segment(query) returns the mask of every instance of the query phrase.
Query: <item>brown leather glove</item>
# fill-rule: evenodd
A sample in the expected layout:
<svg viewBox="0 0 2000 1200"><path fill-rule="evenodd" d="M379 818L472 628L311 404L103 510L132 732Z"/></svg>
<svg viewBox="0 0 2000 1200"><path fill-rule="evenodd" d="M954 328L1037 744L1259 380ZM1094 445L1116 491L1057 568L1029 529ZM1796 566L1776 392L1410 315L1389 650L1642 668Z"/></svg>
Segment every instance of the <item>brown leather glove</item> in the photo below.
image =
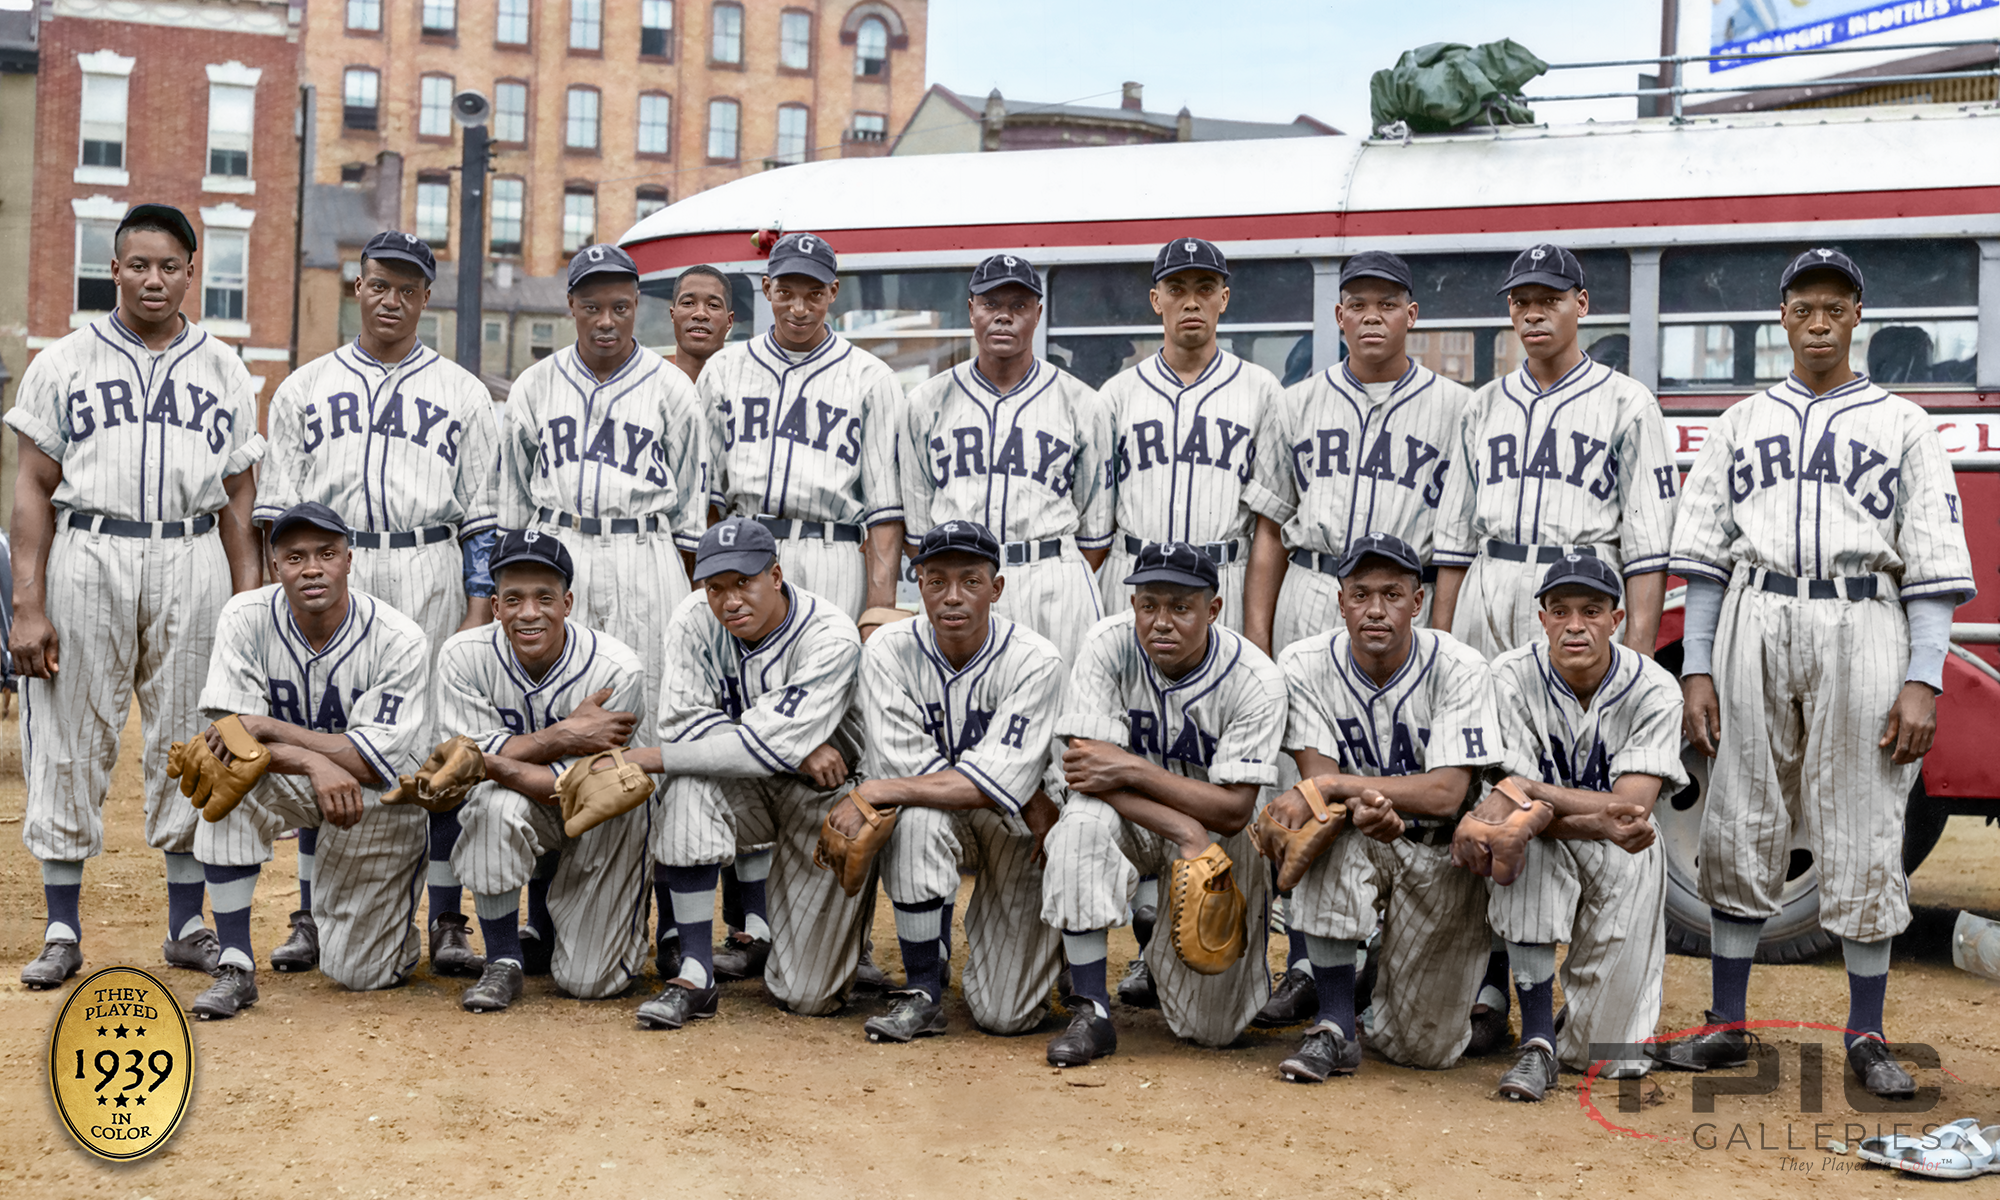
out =
<svg viewBox="0 0 2000 1200"><path fill-rule="evenodd" d="M1167 927L1174 948L1183 963L1201 975L1222 974L1243 955L1247 946L1246 918L1247 902L1234 878L1232 861L1219 844L1212 844L1196 859L1176 859L1169 871Z"/></svg>
<svg viewBox="0 0 2000 1200"><path fill-rule="evenodd" d="M484 755L477 742L461 734L438 744L414 775L401 775L397 786L382 794L382 803L390 805L412 803L433 812L446 812L458 806L473 787L485 779Z"/></svg>
<svg viewBox="0 0 2000 1200"><path fill-rule="evenodd" d="M819 840L814 852L814 865L833 871L844 893L850 898L858 895L867 882L874 858L890 838L900 810L892 808L885 811L876 808L865 799L862 785L851 790L846 797L862 816L864 827L857 836L850 837L833 828L831 809L823 822Z"/></svg>
<svg viewBox="0 0 2000 1200"><path fill-rule="evenodd" d="M613 749L576 761L557 780L558 793L565 822L564 831L567 837L576 838L601 823L635 809L649 798L653 790L653 781L642 768L625 760L621 749Z"/></svg>
<svg viewBox="0 0 2000 1200"><path fill-rule="evenodd" d="M181 791L210 823L222 820L265 773L270 763L269 750L251 736L234 713L212 723L211 727L220 737L231 758L226 764L210 749L205 732L186 742L176 742L169 746L167 774L179 780Z"/></svg>
<svg viewBox="0 0 2000 1200"><path fill-rule="evenodd" d="M1328 803L1312 778L1303 778L1295 788L1309 805L1312 815L1303 827L1295 830L1286 828L1272 816L1271 808L1267 805L1252 828L1252 842L1259 852L1277 866L1277 891L1289 891L1302 879L1310 865L1322 855L1347 824L1347 805L1339 802Z"/></svg>
<svg viewBox="0 0 2000 1200"><path fill-rule="evenodd" d="M1555 813L1552 804L1531 800L1515 778L1509 777L1497 784L1481 802L1462 818L1453 836L1452 857L1455 864L1478 875L1487 876L1503 886L1511 884L1523 870L1528 844L1552 823Z"/></svg>

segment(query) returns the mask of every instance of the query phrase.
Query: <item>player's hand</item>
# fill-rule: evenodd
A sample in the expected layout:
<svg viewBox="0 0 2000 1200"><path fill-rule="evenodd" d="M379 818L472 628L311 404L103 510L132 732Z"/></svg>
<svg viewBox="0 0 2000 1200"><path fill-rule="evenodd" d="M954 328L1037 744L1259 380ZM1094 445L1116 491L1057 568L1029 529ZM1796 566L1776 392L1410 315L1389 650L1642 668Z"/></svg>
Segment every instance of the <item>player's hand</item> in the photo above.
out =
<svg viewBox="0 0 2000 1200"><path fill-rule="evenodd" d="M1603 840L1609 841L1631 854L1638 854L1656 841L1656 832L1649 818L1647 809L1637 805L1621 802L1613 802L1605 805L1600 814L1604 832Z"/></svg>
<svg viewBox="0 0 2000 1200"><path fill-rule="evenodd" d="M1047 862L1045 839L1060 817L1060 811L1044 791L1038 790L1022 809L1022 819L1034 837L1034 850L1030 860L1037 866L1045 866Z"/></svg>
<svg viewBox="0 0 2000 1200"><path fill-rule="evenodd" d="M848 767L840 751L830 744L822 744L805 758L801 764L799 772L824 789L836 788L847 778Z"/></svg>
<svg viewBox="0 0 2000 1200"><path fill-rule="evenodd" d="M218 761L225 765L233 761L233 757L219 731L212 724L204 730L203 735L210 751Z"/></svg>
<svg viewBox="0 0 2000 1200"><path fill-rule="evenodd" d="M828 814L827 822L835 831L848 838L857 838L867 827L867 822L851 799L851 791L835 802Z"/></svg>
<svg viewBox="0 0 2000 1200"><path fill-rule="evenodd" d="M1682 682L1684 702L1683 737L1704 756L1712 759L1716 757L1720 734L1719 701L1712 676L1703 674L1685 677Z"/></svg>
<svg viewBox="0 0 2000 1200"><path fill-rule="evenodd" d="M1096 795L1132 786L1135 782L1129 769L1135 762L1134 756L1108 742L1072 736L1062 758L1067 785L1073 790L1086 794Z"/></svg>
<svg viewBox="0 0 2000 1200"><path fill-rule="evenodd" d="M613 689L605 687L589 695L570 715L559 723L566 736L566 755L583 756L622 747L628 742L636 728L636 714L618 710L605 710L602 706L613 695Z"/></svg>
<svg viewBox="0 0 2000 1200"><path fill-rule="evenodd" d="M1372 788L1366 788L1348 802L1350 824L1361 833L1380 842L1390 843L1403 834L1406 825L1386 796Z"/></svg>
<svg viewBox="0 0 2000 1200"><path fill-rule="evenodd" d="M312 784L321 814L329 822L340 828L350 828L360 820L362 813L361 788L355 777L330 759L314 754L306 758L308 780Z"/></svg>
<svg viewBox="0 0 2000 1200"><path fill-rule="evenodd" d="M1928 752L1934 741L1936 722L1936 695L1927 684L1906 680L1889 712L1886 729L1877 747L1886 749L1893 746L1892 763L1905 765L1915 762Z"/></svg>
<svg viewBox="0 0 2000 1200"><path fill-rule="evenodd" d="M17 612L9 639L8 647L17 674L44 679L53 678L58 672L59 636L53 625L42 612L25 610Z"/></svg>
<svg viewBox="0 0 2000 1200"><path fill-rule="evenodd" d="M1309 802L1297 787L1293 787L1271 801L1267 808L1267 812L1275 823L1288 830L1302 829L1313 816ZM1321 788L1322 796L1327 795L1327 789Z"/></svg>

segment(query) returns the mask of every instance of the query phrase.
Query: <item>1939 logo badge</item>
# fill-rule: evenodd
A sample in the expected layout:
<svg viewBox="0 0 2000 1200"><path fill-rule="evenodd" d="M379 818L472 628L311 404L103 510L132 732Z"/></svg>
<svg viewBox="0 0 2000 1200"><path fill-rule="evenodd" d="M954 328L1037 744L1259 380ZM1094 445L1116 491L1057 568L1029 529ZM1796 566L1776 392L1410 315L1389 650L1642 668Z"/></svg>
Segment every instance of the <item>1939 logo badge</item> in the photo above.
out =
<svg viewBox="0 0 2000 1200"><path fill-rule="evenodd" d="M86 1150L109 1161L130 1161L143 1158L164 1145L181 1123L191 1094L194 1052L187 1018L169 989L149 973L131 967L113 967L92 974L75 989L59 1014L50 1040L49 1079L54 1103L64 1123Z"/></svg>

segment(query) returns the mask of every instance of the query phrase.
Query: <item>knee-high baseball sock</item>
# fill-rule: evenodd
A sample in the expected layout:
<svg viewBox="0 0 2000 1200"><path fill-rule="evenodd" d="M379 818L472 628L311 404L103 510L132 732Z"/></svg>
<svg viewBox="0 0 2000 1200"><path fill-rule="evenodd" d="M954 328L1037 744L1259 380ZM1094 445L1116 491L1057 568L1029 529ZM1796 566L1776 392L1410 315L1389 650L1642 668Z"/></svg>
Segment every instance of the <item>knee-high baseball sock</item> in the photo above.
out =
<svg viewBox="0 0 2000 1200"><path fill-rule="evenodd" d="M301 827L296 840L298 855L298 871L300 895L300 909L308 913L312 911L312 888L316 870L316 850L318 829Z"/></svg>
<svg viewBox="0 0 2000 1200"><path fill-rule="evenodd" d="M1744 919L1711 909L1712 1012L1724 1023L1744 1021L1747 1009L1747 992L1754 956L1764 923L1761 919Z"/></svg>
<svg viewBox="0 0 2000 1200"><path fill-rule="evenodd" d="M552 916L548 907L548 896L552 881L560 863L559 852L550 852L537 860L534 872L527 886L528 906L528 925L535 930L540 937L551 943L555 933Z"/></svg>
<svg viewBox="0 0 2000 1200"><path fill-rule="evenodd" d="M1356 976L1356 953L1360 945L1358 940L1328 938L1307 934L1303 936L1315 981L1318 1000L1317 1022L1335 1026L1346 1039L1356 1037L1354 994Z"/></svg>
<svg viewBox="0 0 2000 1200"><path fill-rule="evenodd" d="M1850 994L1850 1006L1846 1024L1849 1044L1865 1036L1883 1037L1883 1014L1891 952L1892 937L1869 943L1843 938L1843 950Z"/></svg>
<svg viewBox="0 0 2000 1200"><path fill-rule="evenodd" d="M250 919L255 887L260 873L260 866L228 866L205 864L204 871L207 890L216 921L216 930L222 949L219 963L254 971L255 963L250 937Z"/></svg>
<svg viewBox="0 0 2000 1200"><path fill-rule="evenodd" d="M44 941L76 943L80 941L80 888L83 872L83 862L54 860L41 863L48 917Z"/></svg>
<svg viewBox="0 0 2000 1200"><path fill-rule="evenodd" d="M518 967L524 962L519 932L520 889L491 894L474 893L474 902L484 942L488 962L511 961Z"/></svg>
<svg viewBox="0 0 2000 1200"><path fill-rule="evenodd" d="M1300 930L1288 924L1286 928L1287 940L1287 970L1304 969L1310 972L1312 968L1307 949L1306 935Z"/></svg>
<svg viewBox="0 0 2000 1200"><path fill-rule="evenodd" d="M1514 986L1519 999L1522 1026L1521 1041L1524 1045L1531 1040L1539 1040L1553 1053L1556 1042L1554 1023L1553 984L1556 950L1554 944L1523 944L1508 942L1507 948Z"/></svg>
<svg viewBox="0 0 2000 1200"><path fill-rule="evenodd" d="M204 873L202 865L189 853L163 852L168 896L168 931L170 940L183 938L203 928Z"/></svg>
<svg viewBox="0 0 2000 1200"><path fill-rule="evenodd" d="M940 970L942 972L948 964L952 951L952 924L954 905L952 899L948 898L942 902L940 913L939 938Z"/></svg>
<svg viewBox="0 0 2000 1200"><path fill-rule="evenodd" d="M743 909L743 931L753 938L768 941L771 937L767 916L767 893L766 886L774 857L774 851L769 849L738 856L734 863Z"/></svg>
<svg viewBox="0 0 2000 1200"><path fill-rule="evenodd" d="M458 840L461 832L458 809L429 813L429 861L426 877L430 917L433 921L443 914L456 914L462 911L462 886L451 866L450 855Z"/></svg>
<svg viewBox="0 0 2000 1200"><path fill-rule="evenodd" d="M679 978L699 987L708 987L713 979L713 930L719 863L690 867L659 866L657 870L666 877L675 924L681 936L682 962Z"/></svg>
<svg viewBox="0 0 2000 1200"><path fill-rule="evenodd" d="M1493 938L1486 971L1475 1001L1475 1008L1483 1004L1490 1010L1505 1012L1511 1007L1508 994L1509 976L1508 944L1496 934Z"/></svg>
<svg viewBox="0 0 2000 1200"><path fill-rule="evenodd" d="M1095 1005L1101 1018L1109 1016L1109 996L1106 979L1107 933L1103 930L1077 932L1064 930L1063 935L1065 954L1069 964L1072 992Z"/></svg>
<svg viewBox="0 0 2000 1200"><path fill-rule="evenodd" d="M940 922L945 908L942 898L908 904L892 903L894 921L904 964L907 988L924 991L934 1002L941 1001L943 986L941 952L944 944Z"/></svg>

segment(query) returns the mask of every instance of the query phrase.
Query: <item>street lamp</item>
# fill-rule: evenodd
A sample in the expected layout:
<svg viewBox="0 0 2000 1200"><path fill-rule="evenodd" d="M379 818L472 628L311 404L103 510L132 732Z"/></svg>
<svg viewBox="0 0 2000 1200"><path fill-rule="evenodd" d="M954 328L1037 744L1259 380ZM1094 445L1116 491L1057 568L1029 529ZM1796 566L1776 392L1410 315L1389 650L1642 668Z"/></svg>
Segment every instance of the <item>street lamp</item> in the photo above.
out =
<svg viewBox="0 0 2000 1200"><path fill-rule="evenodd" d="M481 372L482 291L484 247L484 197L488 151L487 122L491 114L491 104L481 91L467 90L454 95L451 107L453 119L464 128L461 170L460 235L457 296L456 359L460 366L478 376Z"/></svg>

